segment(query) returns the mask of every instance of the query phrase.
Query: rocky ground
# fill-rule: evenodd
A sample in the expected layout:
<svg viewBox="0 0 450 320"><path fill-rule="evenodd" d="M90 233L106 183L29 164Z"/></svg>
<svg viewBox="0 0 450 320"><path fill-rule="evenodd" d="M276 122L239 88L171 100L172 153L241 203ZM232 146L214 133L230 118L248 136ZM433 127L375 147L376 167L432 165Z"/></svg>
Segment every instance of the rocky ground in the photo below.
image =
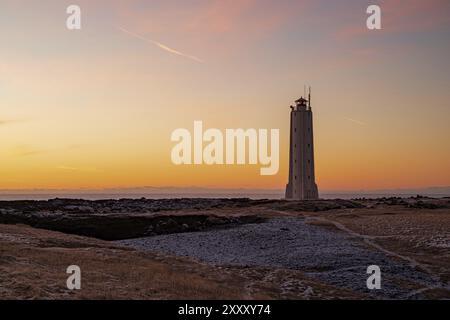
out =
<svg viewBox="0 0 450 320"><path fill-rule="evenodd" d="M242 224L262 222L267 216L266 212L275 209L283 210L322 211L344 208L363 207L358 203L344 200L303 202L289 202L277 200L221 199L176 199L156 200L144 199L100 200L96 201L61 199L55 199L47 201L0 201L0 223L9 224L26 224L34 227L108 240L118 240L172 233L197 231L236 226Z"/></svg>
<svg viewBox="0 0 450 320"><path fill-rule="evenodd" d="M267 268L215 267L186 258L180 258L159 253L149 253L133 250L110 242L17 225L0 225L0 299L234 299L356 299L364 296L342 288L338 288L309 278L299 271ZM81 268L81 290L69 291L66 286L67 275L66 271L67 267L75 264Z"/></svg>
<svg viewBox="0 0 450 320"><path fill-rule="evenodd" d="M431 275L408 263L394 259L384 252L367 246L352 235L342 232L331 231L320 226L308 224L308 220L300 217L284 217L271 219L261 224L251 224L229 229L190 233L182 233L122 241L118 242L142 250L161 252L179 256L192 257L208 264L230 266L279 268L303 271L308 276L332 285L381 298L424 298L421 294L412 291L436 286L441 283ZM382 290L370 291L366 287L367 269L371 265L379 265L384 276ZM401 284L406 282L415 287L412 289Z"/></svg>
<svg viewBox="0 0 450 320"><path fill-rule="evenodd" d="M99 201L67 200L0 202L0 298L101 298L121 299L126 298L151 299L184 298L192 299L215 298L236 299L320 299L353 298L437 299L450 298L450 199L415 198L399 198L306 201L296 202L271 200L223 199L137 200ZM79 264L83 271L84 286L80 292L69 292L65 287L65 268L71 264ZM369 291L366 287L366 267L373 264L380 265L382 272L382 291Z"/></svg>

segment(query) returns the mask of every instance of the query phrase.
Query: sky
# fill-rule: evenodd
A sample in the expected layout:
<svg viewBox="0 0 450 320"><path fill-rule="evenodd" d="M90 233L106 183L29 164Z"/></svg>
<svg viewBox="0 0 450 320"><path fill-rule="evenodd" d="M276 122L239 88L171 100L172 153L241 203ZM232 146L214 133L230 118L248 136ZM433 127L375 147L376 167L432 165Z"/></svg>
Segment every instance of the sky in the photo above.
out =
<svg viewBox="0 0 450 320"><path fill-rule="evenodd" d="M322 190L368 190L388 188L412 188L450 185L450 40L450 2L446 0L386 0L382 1L344 0L335 1L321 0L145 0L43 0L39 1L1 0L0 6L0 189L157 187L284 188L288 174L289 106L302 95L305 84L312 85L317 183ZM260 176L260 166L175 166L171 161L171 132L178 128L193 130L194 120L202 120L205 128L260 128L280 130L280 170L276 176ZM66 8L73 3L81 7L82 30L71 31L66 28ZM382 12L382 30L368 30L366 8L371 4L380 5Z"/></svg>

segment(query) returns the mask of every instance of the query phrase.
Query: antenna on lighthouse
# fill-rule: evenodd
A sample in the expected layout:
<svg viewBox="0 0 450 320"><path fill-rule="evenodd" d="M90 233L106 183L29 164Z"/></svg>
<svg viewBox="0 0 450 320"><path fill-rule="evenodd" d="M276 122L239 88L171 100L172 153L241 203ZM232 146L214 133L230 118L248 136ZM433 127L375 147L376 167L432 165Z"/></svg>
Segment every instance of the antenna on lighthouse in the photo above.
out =
<svg viewBox="0 0 450 320"><path fill-rule="evenodd" d="M309 86L309 90L308 101L309 107L311 110L311 86Z"/></svg>

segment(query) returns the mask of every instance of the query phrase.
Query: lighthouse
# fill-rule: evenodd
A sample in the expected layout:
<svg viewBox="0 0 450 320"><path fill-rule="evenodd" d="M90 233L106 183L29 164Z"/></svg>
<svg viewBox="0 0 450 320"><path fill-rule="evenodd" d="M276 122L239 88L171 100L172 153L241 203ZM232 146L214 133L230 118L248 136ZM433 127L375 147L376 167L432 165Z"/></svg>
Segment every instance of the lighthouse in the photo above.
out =
<svg viewBox="0 0 450 320"><path fill-rule="evenodd" d="M309 200L318 199L318 188L315 181L314 150L313 125L313 115L311 105L311 87L309 90L308 99L302 97L295 102L295 106L291 106L290 123L290 146L289 169L289 181L286 187L286 191L285 198L291 200Z"/></svg>

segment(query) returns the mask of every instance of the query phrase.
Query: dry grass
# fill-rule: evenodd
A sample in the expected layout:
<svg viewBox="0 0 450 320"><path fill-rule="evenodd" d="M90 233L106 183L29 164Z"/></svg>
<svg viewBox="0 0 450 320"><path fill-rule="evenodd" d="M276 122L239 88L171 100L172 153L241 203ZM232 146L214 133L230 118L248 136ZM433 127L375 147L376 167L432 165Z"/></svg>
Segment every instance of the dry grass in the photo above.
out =
<svg viewBox="0 0 450 320"><path fill-rule="evenodd" d="M43 230L39 230L24 226L0 225L0 299L277 299L329 298L342 297L354 298L359 296L344 290L331 287L305 278L300 271L213 267L187 259L136 251L126 248L115 246L108 242ZM66 287L67 274L65 269L70 265L79 265L82 271L82 289L78 291L69 291ZM309 287L314 288L312 293Z"/></svg>
<svg viewBox="0 0 450 320"><path fill-rule="evenodd" d="M334 287L306 278L301 271L275 269L216 267L204 264L185 258L180 258L154 253L145 253L114 245L110 242L32 228L26 226L0 225L0 299L281 299L308 299L365 298L360 294ZM290 215L306 217L308 223L342 232L332 222L337 222L353 232L370 237L371 241L392 252L410 258L427 267L447 287L450 280L450 209L414 209L397 206L382 206L369 209L341 209L318 213L293 211L282 211L260 208L249 208L237 210L220 210L223 215L234 211L240 214L258 213L263 216ZM82 268L82 290L71 292L66 287L66 267L74 263ZM450 290L435 288L423 293L429 298L447 298ZM413 290L420 289L409 283L403 283L402 286L409 287ZM319 217L323 220L313 220Z"/></svg>
<svg viewBox="0 0 450 320"><path fill-rule="evenodd" d="M68 236L58 233L17 226L0 226L0 298L5 299L66 299L164 299L171 298L214 299L220 298L231 299L249 298L236 278L225 277L204 265L183 261L173 258L141 253L124 248L115 247L106 242L80 237ZM68 276L65 272L68 265L79 265L82 271L82 291L69 291L66 287L66 280ZM43 246L41 245L58 243L62 246ZM205 277L205 272L211 275Z"/></svg>

